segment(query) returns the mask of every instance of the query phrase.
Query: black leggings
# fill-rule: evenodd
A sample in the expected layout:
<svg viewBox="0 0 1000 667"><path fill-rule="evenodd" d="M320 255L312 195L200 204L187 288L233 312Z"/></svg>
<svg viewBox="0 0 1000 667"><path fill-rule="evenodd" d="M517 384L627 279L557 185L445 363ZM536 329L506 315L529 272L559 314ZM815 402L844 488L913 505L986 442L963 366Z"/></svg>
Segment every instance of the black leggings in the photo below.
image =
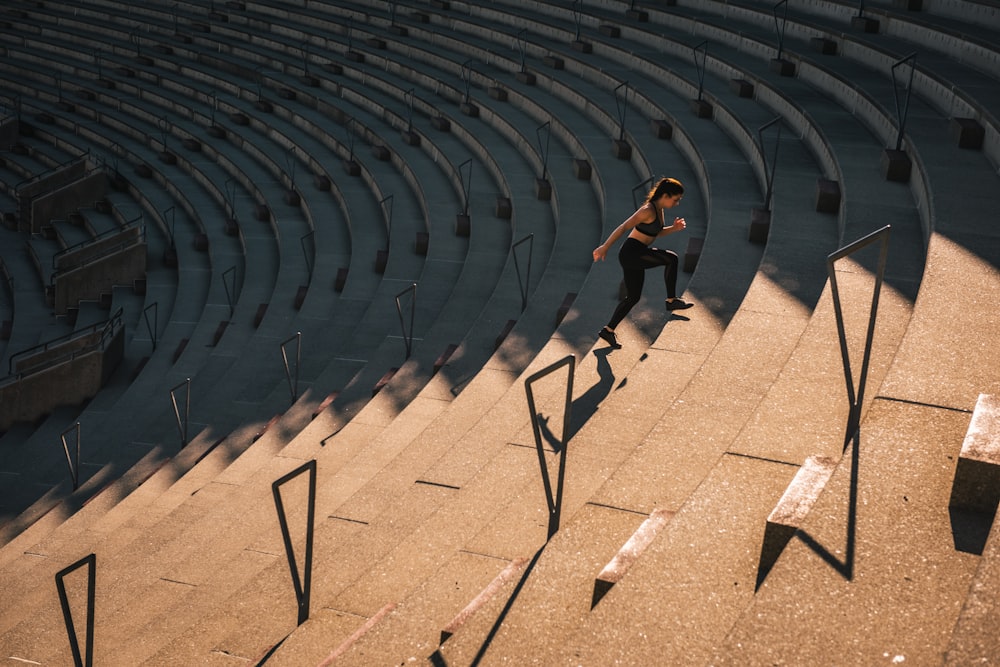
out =
<svg viewBox="0 0 1000 667"><path fill-rule="evenodd" d="M635 238L627 238L620 249L618 257L623 270L624 283L626 291L624 299L619 302L607 326L612 330L620 323L640 299L644 283L645 270L660 266L664 266L664 281L668 298L675 298L678 267L678 256L673 251L649 247Z"/></svg>

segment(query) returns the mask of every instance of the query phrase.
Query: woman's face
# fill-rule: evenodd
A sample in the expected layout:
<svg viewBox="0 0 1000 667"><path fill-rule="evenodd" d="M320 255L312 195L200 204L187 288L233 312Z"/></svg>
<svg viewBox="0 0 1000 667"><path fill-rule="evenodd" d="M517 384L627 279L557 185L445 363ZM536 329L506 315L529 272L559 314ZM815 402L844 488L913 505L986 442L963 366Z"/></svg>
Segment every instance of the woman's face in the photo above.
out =
<svg viewBox="0 0 1000 667"><path fill-rule="evenodd" d="M671 208L675 206L682 200L683 196L682 194L677 195L663 194L659 199L659 203L662 208Z"/></svg>

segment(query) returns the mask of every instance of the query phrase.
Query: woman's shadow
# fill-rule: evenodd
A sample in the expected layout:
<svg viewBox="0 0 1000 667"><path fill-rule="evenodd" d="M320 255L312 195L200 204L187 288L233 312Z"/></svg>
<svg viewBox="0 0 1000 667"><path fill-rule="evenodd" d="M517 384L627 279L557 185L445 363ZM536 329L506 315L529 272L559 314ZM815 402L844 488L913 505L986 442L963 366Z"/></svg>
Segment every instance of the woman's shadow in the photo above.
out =
<svg viewBox="0 0 1000 667"><path fill-rule="evenodd" d="M592 351L597 361L598 381L583 394L572 402L570 408L571 413L569 423L568 433L564 433L561 440L548 426L549 417L539 412L538 420L541 437L548 443L554 452L560 452L564 446L596 412L603 400L609 395L616 380L607 357L614 348L610 347L605 347ZM626 383L623 379L622 386Z"/></svg>

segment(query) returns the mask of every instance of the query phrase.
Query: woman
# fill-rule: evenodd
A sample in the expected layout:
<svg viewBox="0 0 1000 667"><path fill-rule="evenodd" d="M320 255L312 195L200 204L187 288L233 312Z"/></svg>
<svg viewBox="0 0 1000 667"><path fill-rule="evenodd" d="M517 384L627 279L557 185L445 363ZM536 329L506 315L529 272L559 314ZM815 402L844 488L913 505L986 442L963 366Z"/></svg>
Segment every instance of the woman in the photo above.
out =
<svg viewBox="0 0 1000 667"><path fill-rule="evenodd" d="M683 198L684 188L678 180L671 178L662 178L651 189L644 204L614 230L603 244L593 250L594 261L604 260L609 250L621 236L628 234L617 256L622 266L626 295L616 308L608 323L598 335L612 346L619 347L615 331L617 326L640 299L644 282L645 270L660 266L664 267L664 279L667 296L665 305L668 311L687 309L694 305L676 296L678 261L677 254L669 250L650 247L656 238L685 229L686 223L682 217L676 217L671 226L664 225L664 210L675 207Z"/></svg>

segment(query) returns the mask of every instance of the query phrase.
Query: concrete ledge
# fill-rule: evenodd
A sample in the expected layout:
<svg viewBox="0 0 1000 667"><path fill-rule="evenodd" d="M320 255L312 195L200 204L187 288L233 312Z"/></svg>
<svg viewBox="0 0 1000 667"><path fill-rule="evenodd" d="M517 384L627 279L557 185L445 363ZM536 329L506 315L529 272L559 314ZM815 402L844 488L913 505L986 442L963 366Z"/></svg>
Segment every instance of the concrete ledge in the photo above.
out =
<svg viewBox="0 0 1000 667"><path fill-rule="evenodd" d="M769 64L769 69L773 72L785 77L789 77L794 76L796 72L796 68L794 63L784 58L773 58Z"/></svg>
<svg viewBox="0 0 1000 667"><path fill-rule="evenodd" d="M414 249L417 254L422 256L426 256L429 248L429 232L416 232Z"/></svg>
<svg viewBox="0 0 1000 667"><path fill-rule="evenodd" d="M308 285L300 285L297 290L295 295L294 300L293 306L296 311L300 311L305 301L305 299L308 293Z"/></svg>
<svg viewBox="0 0 1000 667"><path fill-rule="evenodd" d="M438 356L433 365L432 371L432 375L438 372L446 365L450 358L458 348L458 344L448 344L444 351Z"/></svg>
<svg viewBox="0 0 1000 667"><path fill-rule="evenodd" d="M949 507L953 508L994 515L1000 500L1000 396L985 394L979 395L961 450L955 474Z"/></svg>
<svg viewBox="0 0 1000 667"><path fill-rule="evenodd" d="M523 84L531 86L536 85L537 81L537 78L535 74L527 71L521 71L517 72L515 76L517 80Z"/></svg>
<svg viewBox="0 0 1000 667"><path fill-rule="evenodd" d="M535 196L537 200L544 201L548 201L551 199L552 191L551 183L547 179L537 178L535 180Z"/></svg>
<svg viewBox="0 0 1000 667"><path fill-rule="evenodd" d="M651 130L656 138L664 140L668 140L672 139L673 127L668 121L661 119L655 119L650 122Z"/></svg>
<svg viewBox="0 0 1000 667"><path fill-rule="evenodd" d="M754 85L750 82L744 79L731 79L729 84L730 90L742 98L752 98L754 93Z"/></svg>
<svg viewBox="0 0 1000 667"><path fill-rule="evenodd" d="M810 40L810 46L812 50L824 55L836 55L838 51L837 42L831 39L823 37L812 37Z"/></svg>
<svg viewBox="0 0 1000 667"><path fill-rule="evenodd" d="M889 181L896 182L908 182L910 178L912 166L912 161L904 151L895 149L885 149L882 156L881 163L881 167L884 178Z"/></svg>
<svg viewBox="0 0 1000 667"><path fill-rule="evenodd" d="M553 69L560 70L564 69L565 64L563 58L553 55L548 55L543 58L543 61L545 64Z"/></svg>
<svg viewBox="0 0 1000 667"><path fill-rule="evenodd" d="M392 367L382 376L372 389L372 397L375 397L391 380L399 369L398 367Z"/></svg>
<svg viewBox="0 0 1000 667"><path fill-rule="evenodd" d="M751 243L766 243L768 237L771 218L771 211L760 208L753 208L751 211L751 218L748 239Z"/></svg>
<svg viewBox="0 0 1000 667"><path fill-rule="evenodd" d="M851 28L869 34L874 34L879 32L880 24L877 19L861 16L856 16L851 18Z"/></svg>
<svg viewBox="0 0 1000 667"><path fill-rule="evenodd" d="M557 328L568 313L577 295L575 292L568 292L556 312L555 325Z"/></svg>
<svg viewBox="0 0 1000 667"><path fill-rule="evenodd" d="M816 211L826 213L838 213L841 202L841 189L838 181L821 178L817 180Z"/></svg>
<svg viewBox="0 0 1000 667"><path fill-rule="evenodd" d="M710 103L702 99L691 99L689 105L692 111L698 118L705 119L711 119L713 116L713 108Z"/></svg>
<svg viewBox="0 0 1000 667"><path fill-rule="evenodd" d="M221 320L217 326L213 335L213 339L212 344L213 347L218 345L225 333L230 323L228 320Z"/></svg>
<svg viewBox="0 0 1000 667"><path fill-rule="evenodd" d="M401 137L406 144L410 146L419 146L421 142L420 135L415 132L411 130L403 130L401 133Z"/></svg>
<svg viewBox="0 0 1000 667"><path fill-rule="evenodd" d="M642 554L657 535L673 516L674 512L666 510L654 510L650 515L639 527L595 579L591 607L595 607L609 590L622 578L630 567Z"/></svg>
<svg viewBox="0 0 1000 667"><path fill-rule="evenodd" d="M494 351L497 351L516 324L516 320L509 319L504 326L494 341Z"/></svg>
<svg viewBox="0 0 1000 667"><path fill-rule="evenodd" d="M838 460L831 457L815 456L807 458L768 517L762 544L757 581L759 587L783 550L809 512L836 468Z"/></svg>
<svg viewBox="0 0 1000 667"><path fill-rule="evenodd" d="M510 219L512 215L512 206L510 198L503 196L496 196L495 213L496 217L503 219Z"/></svg>
<svg viewBox="0 0 1000 667"><path fill-rule="evenodd" d="M311 419L314 419L331 405L335 401L339 394L339 392L335 391L326 396L322 402L315 408L311 415Z"/></svg>
<svg viewBox="0 0 1000 667"><path fill-rule="evenodd" d="M512 561L460 612L441 630L440 643L447 641L462 625L491 599L510 581L519 575L529 561L525 558L519 558Z"/></svg>
<svg viewBox="0 0 1000 667"><path fill-rule="evenodd" d="M683 260L683 271L686 273L692 273L695 269L702 251L704 242L704 237L689 237Z"/></svg>
<svg viewBox="0 0 1000 667"><path fill-rule="evenodd" d="M626 160L630 159L632 154L632 147L626 140L615 140L612 142L613 154L617 159Z"/></svg>
<svg viewBox="0 0 1000 667"><path fill-rule="evenodd" d="M386 605L370 618L355 632L328 655L325 659L318 663L318 667L328 667L334 663L339 657L345 653L387 615L391 613L396 607L396 603L390 603Z"/></svg>
<svg viewBox="0 0 1000 667"><path fill-rule="evenodd" d="M951 136L960 148L977 150L982 148L985 136L985 131L983 125L973 118L965 118L957 117L951 119L949 127Z"/></svg>

